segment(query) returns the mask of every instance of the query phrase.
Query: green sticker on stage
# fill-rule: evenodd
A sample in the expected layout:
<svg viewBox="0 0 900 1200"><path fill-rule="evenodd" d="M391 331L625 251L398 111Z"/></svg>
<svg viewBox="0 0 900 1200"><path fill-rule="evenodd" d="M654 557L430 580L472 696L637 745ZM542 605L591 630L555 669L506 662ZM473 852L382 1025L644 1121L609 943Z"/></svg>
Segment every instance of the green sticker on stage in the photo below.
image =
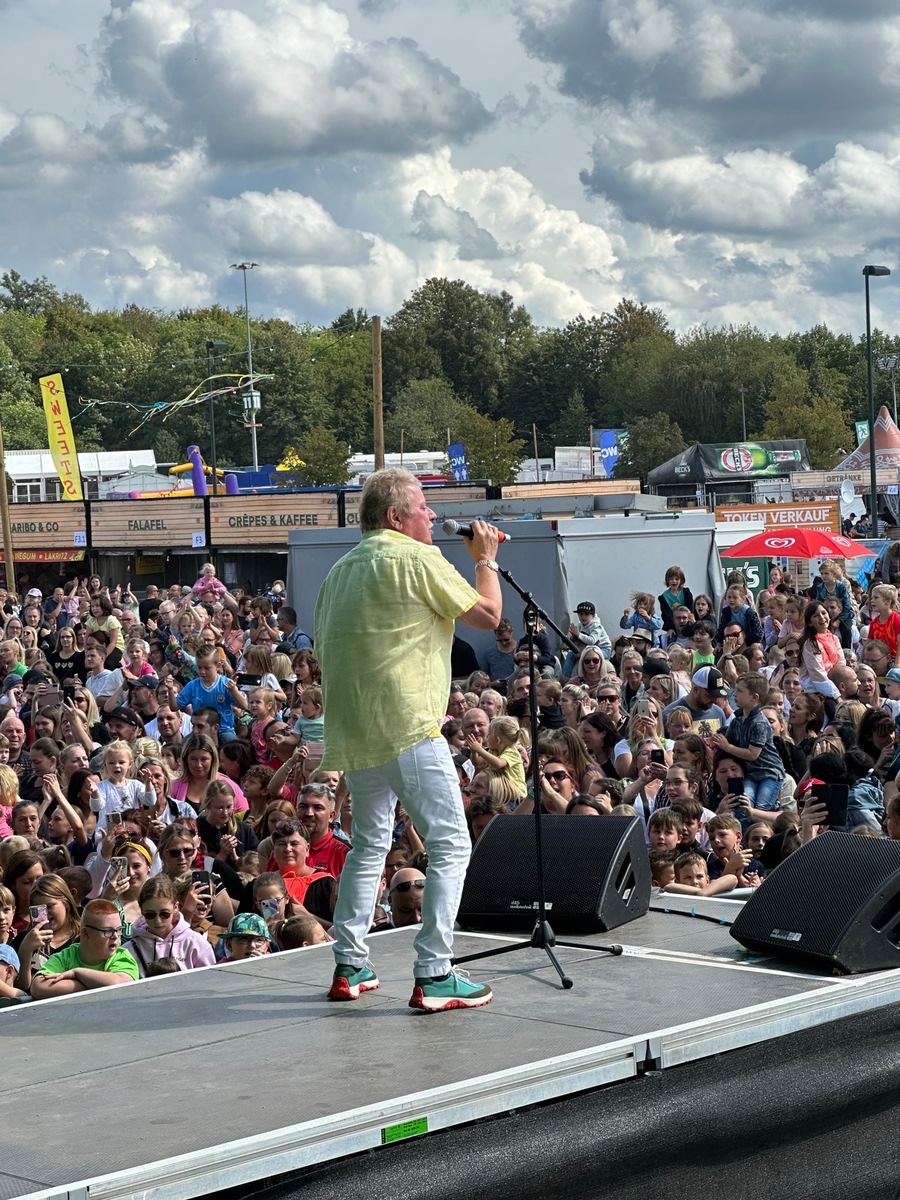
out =
<svg viewBox="0 0 900 1200"><path fill-rule="evenodd" d="M390 1144L399 1141L428 1133L428 1122L427 1117L421 1117L383 1128L381 1135L382 1145Z"/></svg>

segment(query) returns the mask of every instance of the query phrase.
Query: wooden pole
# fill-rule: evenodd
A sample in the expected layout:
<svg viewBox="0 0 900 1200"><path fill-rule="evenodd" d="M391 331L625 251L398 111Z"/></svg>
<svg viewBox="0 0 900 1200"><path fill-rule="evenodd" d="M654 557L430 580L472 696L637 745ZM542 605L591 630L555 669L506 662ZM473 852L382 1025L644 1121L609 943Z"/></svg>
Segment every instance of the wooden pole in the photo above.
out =
<svg viewBox="0 0 900 1200"><path fill-rule="evenodd" d="M535 464L535 471L536 481L540 483L541 479L540 468L538 454L538 446L536 430L536 424L533 422L532 427L533 441Z"/></svg>
<svg viewBox="0 0 900 1200"><path fill-rule="evenodd" d="M372 355L373 377L373 414L374 460L375 470L384 469L384 433L383 412L381 316L372 316Z"/></svg>
<svg viewBox="0 0 900 1200"><path fill-rule="evenodd" d="M401 428L400 433L400 463L401 467L403 466L404 456L405 430Z"/></svg>
<svg viewBox="0 0 900 1200"><path fill-rule="evenodd" d="M0 522L2 526L6 578L8 591L17 592L17 584L14 559L7 484L7 478L2 428L0 423Z"/></svg>

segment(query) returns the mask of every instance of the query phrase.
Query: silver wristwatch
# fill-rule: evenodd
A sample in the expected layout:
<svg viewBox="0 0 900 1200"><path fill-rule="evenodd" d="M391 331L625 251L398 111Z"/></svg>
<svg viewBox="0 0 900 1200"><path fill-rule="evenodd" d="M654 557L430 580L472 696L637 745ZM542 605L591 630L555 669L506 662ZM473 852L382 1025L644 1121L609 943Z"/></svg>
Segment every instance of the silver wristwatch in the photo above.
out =
<svg viewBox="0 0 900 1200"><path fill-rule="evenodd" d="M495 559L480 559L475 564L476 568L484 566L496 572L499 570L499 565Z"/></svg>

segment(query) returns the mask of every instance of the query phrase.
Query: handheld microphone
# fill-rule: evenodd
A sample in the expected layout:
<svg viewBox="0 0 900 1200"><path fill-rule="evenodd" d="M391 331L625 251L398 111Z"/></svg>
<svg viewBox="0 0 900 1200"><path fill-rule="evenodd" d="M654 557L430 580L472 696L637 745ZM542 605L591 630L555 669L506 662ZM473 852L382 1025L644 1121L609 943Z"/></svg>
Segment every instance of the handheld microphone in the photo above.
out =
<svg viewBox="0 0 900 1200"><path fill-rule="evenodd" d="M452 519L449 519L443 522L442 528L444 533L449 534L456 534L467 538L471 540L474 536L472 528L470 524L462 524ZM501 543L511 540L511 536L498 530L498 541Z"/></svg>

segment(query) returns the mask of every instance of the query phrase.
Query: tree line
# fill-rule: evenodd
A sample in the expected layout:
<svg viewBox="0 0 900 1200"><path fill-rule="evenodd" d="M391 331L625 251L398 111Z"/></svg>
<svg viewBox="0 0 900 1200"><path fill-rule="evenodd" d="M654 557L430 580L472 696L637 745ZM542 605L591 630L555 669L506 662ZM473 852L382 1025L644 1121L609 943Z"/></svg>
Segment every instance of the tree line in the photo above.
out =
<svg viewBox="0 0 900 1200"><path fill-rule="evenodd" d="M556 445L586 445L589 428L624 428L630 435L618 474L645 478L648 471L690 443L741 440L745 420L748 438L806 438L813 467L829 468L853 447L852 421L866 416L866 341L819 325L805 332L770 335L752 326L698 327L677 335L661 310L627 298L599 317L578 316L561 327L539 328L509 293L484 293L462 281L437 278L424 282L383 325L383 380L386 450L439 450L450 440L465 442L471 476L509 482L521 460L533 454L532 428L536 427L539 454L550 455ZM159 462L183 462L187 445L195 443L209 456L207 403L171 409L172 403L207 391L207 342L221 342L211 357L212 389L232 387L246 371L246 313L217 306L168 312L129 305L120 310L94 309L77 293L61 293L46 277L29 281L13 270L0 275L0 417L7 448L46 447L47 440L37 378L62 372L80 450L153 448ZM254 373L267 377L259 385L261 399L260 462L304 461L307 483L336 483L349 452L372 452L372 364L369 313L349 308L323 328L251 316ZM218 457L220 465L245 465L251 456L239 393L215 399ZM876 404L893 404L890 373L875 371ZM898 353L894 340L876 329L872 340L876 356Z"/></svg>

